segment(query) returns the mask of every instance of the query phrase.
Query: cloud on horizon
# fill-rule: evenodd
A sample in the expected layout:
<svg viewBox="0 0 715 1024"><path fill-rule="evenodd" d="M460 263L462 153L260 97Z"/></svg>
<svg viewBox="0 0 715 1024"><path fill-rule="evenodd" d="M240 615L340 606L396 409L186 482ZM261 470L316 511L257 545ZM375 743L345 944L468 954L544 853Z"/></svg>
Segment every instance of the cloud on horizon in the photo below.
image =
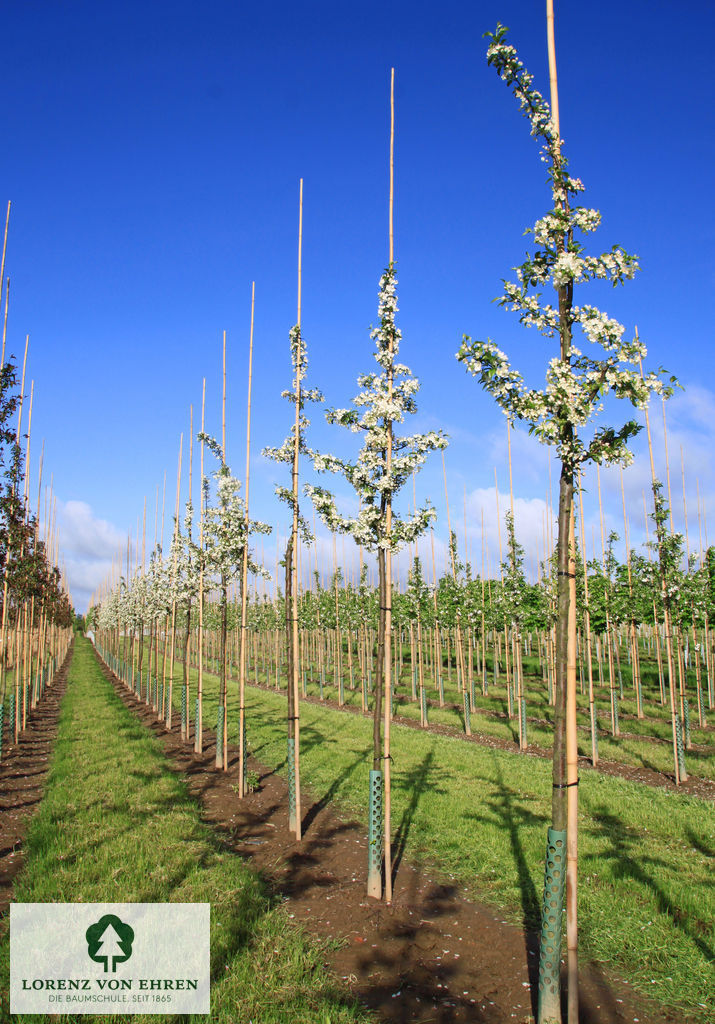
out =
<svg viewBox="0 0 715 1024"><path fill-rule="evenodd" d="M85 613L92 594L106 579L118 550L126 543L125 535L114 524L95 516L90 505L77 499L59 503L60 544L75 610L79 613Z"/></svg>

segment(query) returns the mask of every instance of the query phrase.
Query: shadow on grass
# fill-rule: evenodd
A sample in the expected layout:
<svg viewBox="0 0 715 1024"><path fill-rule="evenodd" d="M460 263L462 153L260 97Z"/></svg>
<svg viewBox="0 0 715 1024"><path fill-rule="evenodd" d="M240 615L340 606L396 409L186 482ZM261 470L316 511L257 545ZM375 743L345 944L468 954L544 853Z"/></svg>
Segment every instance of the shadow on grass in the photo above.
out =
<svg viewBox="0 0 715 1024"><path fill-rule="evenodd" d="M697 836L690 828L687 828L685 833L688 840L697 851L708 858L715 858L715 848L709 846L701 836Z"/></svg>
<svg viewBox="0 0 715 1024"><path fill-rule="evenodd" d="M520 829L537 826L545 827L548 822L546 815L534 813L526 804L526 797L506 785L498 758L493 756L496 780L496 787L483 803L490 813L469 815L477 822L496 825L508 835L520 893L521 914L525 940L525 954L529 977L533 1012L536 1013L536 1004L538 993L538 953L541 904L539 894L533 882L520 837Z"/></svg>
<svg viewBox="0 0 715 1024"><path fill-rule="evenodd" d="M410 771L400 775L392 782L399 788L409 792L409 798L394 837L392 848L392 876L394 884L400 864L403 858L412 824L422 795L427 787L432 794L445 794L448 790L438 785L438 780L446 777L444 770L434 771L433 764L435 755L432 749L425 756L421 762Z"/></svg>
<svg viewBox="0 0 715 1024"><path fill-rule="evenodd" d="M662 860L643 855L641 838L629 830L620 819L603 805L598 805L592 812L593 834L605 841L606 846L597 856L612 861L612 870L615 878L631 879L650 891L655 898L660 912L668 915L676 926L693 944L704 957L711 961L715 958L715 950L694 932L690 922L681 909L676 906L648 869L667 866Z"/></svg>
<svg viewBox="0 0 715 1024"><path fill-rule="evenodd" d="M323 795L312 805L303 819L302 828L306 833L322 810L331 803L343 784L355 771L359 766L367 761L370 751L365 750L354 758L333 781ZM304 751L312 746L324 742L322 735L318 730L310 729L315 736L309 745L303 745Z"/></svg>

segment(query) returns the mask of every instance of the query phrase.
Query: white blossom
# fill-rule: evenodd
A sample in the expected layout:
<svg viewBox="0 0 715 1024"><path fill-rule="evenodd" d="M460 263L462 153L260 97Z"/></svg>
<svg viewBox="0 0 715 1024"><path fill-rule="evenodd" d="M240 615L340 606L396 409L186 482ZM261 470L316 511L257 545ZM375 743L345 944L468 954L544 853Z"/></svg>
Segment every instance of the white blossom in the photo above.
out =
<svg viewBox="0 0 715 1024"><path fill-rule="evenodd" d="M547 338L558 337L563 358L552 358L548 365L543 390L529 388L505 355L491 340L478 341L465 334L457 357L491 395L507 416L527 421L531 432L545 443L555 445L562 462L572 468L584 461L627 463L632 458L626 443L641 427L632 419L617 428L595 428L590 441L583 440L579 434L603 408L603 399L609 392L619 399L627 398L635 408L644 408L651 393L671 394L676 380L664 383L661 371L642 376L637 368L647 352L641 340L624 341L625 327L592 305L574 306L572 296L574 285L597 279L609 280L614 286L634 276L639 260L615 244L608 252L593 256L586 253L578 235L594 232L600 224L600 213L584 206L571 206L571 197L583 190L583 182L570 176L546 101L532 86L533 78L524 68L513 47L505 42L506 29L499 24L487 51L487 59L512 90L531 126L531 131L543 144L542 155L548 163L553 207L528 230L539 248L515 269L516 281L506 281L499 303L517 314L522 325L536 328ZM605 358L581 352L573 342L573 332L579 326L587 343L605 350ZM540 290L550 283L557 293L557 304L544 303Z"/></svg>
<svg viewBox="0 0 715 1024"><path fill-rule="evenodd" d="M382 372L361 375L357 382L363 390L353 399L353 408L327 410L326 419L363 435L363 443L355 462L324 453L312 452L311 457L316 471L342 474L354 488L360 500L361 510L356 517L344 517L339 513L333 494L321 486L306 485L305 489L321 519L330 530L350 534L357 544L371 550L390 547L396 549L421 535L436 515L430 503L418 509L404 522L393 510L391 534L386 535L384 511L387 504L432 451L446 447L447 440L440 430L400 437L392 433L389 472L386 464L391 426L404 422L405 415L416 413L415 396L419 388L419 381L413 377L408 367L395 361L401 336L394 320L398 309L394 266L390 265L381 276L378 300L380 326L370 332L376 344L375 358Z"/></svg>

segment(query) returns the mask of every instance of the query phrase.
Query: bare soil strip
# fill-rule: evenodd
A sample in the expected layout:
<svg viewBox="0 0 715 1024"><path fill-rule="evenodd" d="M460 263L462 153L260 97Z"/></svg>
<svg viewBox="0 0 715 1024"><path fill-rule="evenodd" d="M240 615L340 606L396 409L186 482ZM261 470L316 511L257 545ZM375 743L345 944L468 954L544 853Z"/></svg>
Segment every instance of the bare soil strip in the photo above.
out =
<svg viewBox="0 0 715 1024"><path fill-rule="evenodd" d="M491 909L463 899L456 884L434 881L421 864L410 865L403 859L399 839L396 844L395 901L389 907L365 897L367 845L364 829L354 821L341 819L329 800L316 801L303 791L305 839L297 844L288 831L287 786L281 778L252 758L248 766L260 776L259 789L241 801L236 797L238 750L229 747L229 771L215 771L215 736L205 729L203 755L155 720L153 713L105 669L123 700L160 739L175 768L184 774L191 790L202 806L204 819L221 834L226 849L245 858L288 904L291 916L311 933L342 941L327 966L384 1022L427 1024L525 1024L533 1020L538 982L538 936L502 921ZM592 964L581 971L580 1023L588 1024L683 1024L681 1012L663 1010Z"/></svg>
<svg viewBox="0 0 715 1024"><path fill-rule="evenodd" d="M64 663L56 674L43 699L31 713L27 727L20 735L18 745L10 746L10 735L7 721L3 741L3 755L0 761L0 917L5 915L12 897L13 881L23 865L24 856L23 843L29 822L42 798L50 754L57 736L61 701L67 686L72 650L71 646Z"/></svg>

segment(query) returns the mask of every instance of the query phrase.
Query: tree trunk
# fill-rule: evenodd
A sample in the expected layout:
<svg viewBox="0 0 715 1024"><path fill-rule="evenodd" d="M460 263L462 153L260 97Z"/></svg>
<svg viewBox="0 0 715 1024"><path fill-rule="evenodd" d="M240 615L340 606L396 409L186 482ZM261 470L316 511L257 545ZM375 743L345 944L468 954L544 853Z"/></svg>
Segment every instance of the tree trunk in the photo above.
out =
<svg viewBox="0 0 715 1024"><path fill-rule="evenodd" d="M227 696L226 661L227 627L227 584L224 576L221 578L221 623L220 627L219 704L216 755L216 767L227 770L227 713L226 702Z"/></svg>
<svg viewBox="0 0 715 1024"><path fill-rule="evenodd" d="M375 698L373 728L373 770L377 771L381 768L382 746L381 729L383 692L385 635L385 594L386 590L385 551L381 547L378 551L379 607L377 659L375 681ZM389 695L385 698L389 700Z"/></svg>
<svg viewBox="0 0 715 1024"><path fill-rule="evenodd" d="M189 693L190 651L191 619L191 604L189 603L186 614L186 633L184 643L183 672L183 695L182 704L184 711L182 718L182 739L188 740L190 731L189 726Z"/></svg>
<svg viewBox="0 0 715 1024"><path fill-rule="evenodd" d="M381 769L382 753L382 737L381 730L384 683L386 604L386 554L384 548L378 548L379 606L378 642L375 687L375 697L373 727L373 765L370 777L367 895L380 900L382 894L382 844L383 836L382 773ZM389 692L384 699L390 700Z"/></svg>
<svg viewBox="0 0 715 1024"><path fill-rule="evenodd" d="M540 951L538 1024L561 1023L560 988L560 961L566 861L567 794L566 783L566 711L569 626L569 536L573 497L573 473L562 465L559 493L557 560L558 573L555 665L556 669L555 691L552 797L552 823L548 833Z"/></svg>
<svg viewBox="0 0 715 1024"><path fill-rule="evenodd" d="M297 819L296 809L295 766L295 691L293 683L293 663L294 657L292 623L292 582L293 538L292 534L288 540L285 551L285 616L287 663L287 762L289 781L289 829L295 832Z"/></svg>

